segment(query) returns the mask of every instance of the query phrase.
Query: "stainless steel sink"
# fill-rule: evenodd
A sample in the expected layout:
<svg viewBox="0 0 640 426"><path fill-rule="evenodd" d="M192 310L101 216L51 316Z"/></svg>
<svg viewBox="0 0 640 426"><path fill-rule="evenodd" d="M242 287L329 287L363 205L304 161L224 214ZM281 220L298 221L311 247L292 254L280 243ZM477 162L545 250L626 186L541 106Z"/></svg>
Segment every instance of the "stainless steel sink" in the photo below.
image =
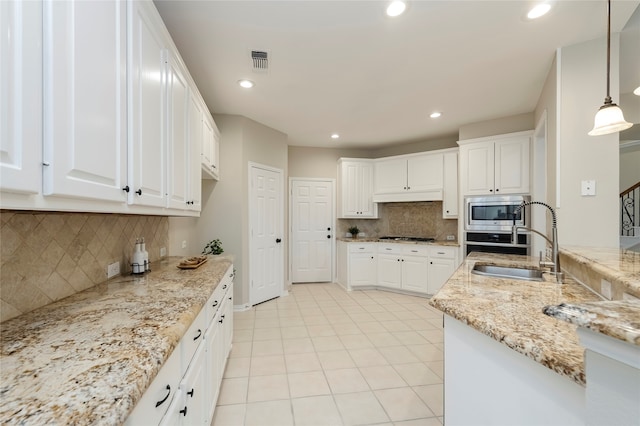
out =
<svg viewBox="0 0 640 426"><path fill-rule="evenodd" d="M509 267L494 265L480 264L476 264L472 270L471 273L479 275L491 276L495 277L531 281L543 281L542 275L543 271L536 269L530 269L514 267Z"/></svg>

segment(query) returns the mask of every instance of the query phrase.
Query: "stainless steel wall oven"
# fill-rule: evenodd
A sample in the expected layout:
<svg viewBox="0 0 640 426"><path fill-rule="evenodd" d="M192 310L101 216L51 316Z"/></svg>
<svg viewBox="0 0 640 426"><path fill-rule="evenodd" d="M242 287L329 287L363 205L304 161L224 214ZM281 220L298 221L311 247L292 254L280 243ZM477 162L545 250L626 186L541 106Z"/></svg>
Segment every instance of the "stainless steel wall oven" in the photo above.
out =
<svg viewBox="0 0 640 426"><path fill-rule="evenodd" d="M530 254L530 237L528 233L519 234L517 244L511 244L511 230L514 223L513 211L524 202L531 200L529 196L517 195L515 196L501 196L469 197L465 198L464 224L465 228L465 250L467 255L473 251L526 255ZM514 219L517 226L529 226L529 207L520 210Z"/></svg>

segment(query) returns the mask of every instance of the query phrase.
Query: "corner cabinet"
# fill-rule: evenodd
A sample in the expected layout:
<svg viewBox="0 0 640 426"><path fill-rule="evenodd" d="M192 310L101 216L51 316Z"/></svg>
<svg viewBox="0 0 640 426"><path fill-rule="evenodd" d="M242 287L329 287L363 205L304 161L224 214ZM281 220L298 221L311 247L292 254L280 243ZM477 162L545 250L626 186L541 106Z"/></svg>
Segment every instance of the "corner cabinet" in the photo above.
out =
<svg viewBox="0 0 640 426"><path fill-rule="evenodd" d="M378 212L377 204L373 202L372 197L373 193L374 169L373 162L370 160L340 158L338 162L338 218L378 218Z"/></svg>
<svg viewBox="0 0 640 426"><path fill-rule="evenodd" d="M125 425L131 426L140 425L196 425L211 424L213 417L227 359L230 352L233 329L233 266L230 266L223 278L179 343L162 367L127 419Z"/></svg>
<svg viewBox="0 0 640 426"><path fill-rule="evenodd" d="M505 134L486 138L459 141L460 149L460 167L461 187L463 195L491 195L514 194L525 194L530 192L530 142L532 131Z"/></svg>
<svg viewBox="0 0 640 426"><path fill-rule="evenodd" d="M458 152L448 152L444 154L443 195L443 218L448 219L454 219L458 218Z"/></svg>

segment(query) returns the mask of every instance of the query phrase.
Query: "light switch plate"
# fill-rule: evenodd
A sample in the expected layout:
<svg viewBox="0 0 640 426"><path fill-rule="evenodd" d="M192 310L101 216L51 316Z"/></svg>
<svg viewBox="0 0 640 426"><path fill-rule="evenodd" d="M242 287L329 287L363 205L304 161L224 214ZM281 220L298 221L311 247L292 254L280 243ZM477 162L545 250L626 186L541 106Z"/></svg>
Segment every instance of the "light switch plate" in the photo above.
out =
<svg viewBox="0 0 640 426"><path fill-rule="evenodd" d="M594 180L583 180L581 183L581 195L584 196L595 196L596 194L596 181Z"/></svg>
<svg viewBox="0 0 640 426"><path fill-rule="evenodd" d="M119 261L108 265L107 268L107 279L112 278L112 277L120 274L120 263Z"/></svg>

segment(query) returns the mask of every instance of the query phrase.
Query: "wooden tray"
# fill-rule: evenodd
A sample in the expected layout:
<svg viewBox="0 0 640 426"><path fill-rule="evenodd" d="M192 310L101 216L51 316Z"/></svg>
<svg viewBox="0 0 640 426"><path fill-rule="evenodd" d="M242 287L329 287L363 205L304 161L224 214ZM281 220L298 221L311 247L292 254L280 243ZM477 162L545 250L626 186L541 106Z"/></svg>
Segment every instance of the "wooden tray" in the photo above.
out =
<svg viewBox="0 0 640 426"><path fill-rule="evenodd" d="M204 260L199 263L190 265L179 264L178 263L177 268L182 269L195 269L206 263L208 259L205 258Z"/></svg>

